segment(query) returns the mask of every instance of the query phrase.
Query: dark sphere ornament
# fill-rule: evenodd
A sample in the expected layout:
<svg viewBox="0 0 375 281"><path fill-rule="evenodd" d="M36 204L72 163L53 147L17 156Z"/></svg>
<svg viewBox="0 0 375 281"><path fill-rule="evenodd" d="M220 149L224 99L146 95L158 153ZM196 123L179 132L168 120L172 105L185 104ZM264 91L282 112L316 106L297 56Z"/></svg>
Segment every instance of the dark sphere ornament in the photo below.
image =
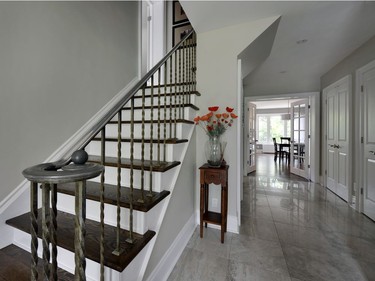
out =
<svg viewBox="0 0 375 281"><path fill-rule="evenodd" d="M77 150L72 154L71 159L74 164L81 165L85 164L88 159L88 155L86 151L82 150Z"/></svg>

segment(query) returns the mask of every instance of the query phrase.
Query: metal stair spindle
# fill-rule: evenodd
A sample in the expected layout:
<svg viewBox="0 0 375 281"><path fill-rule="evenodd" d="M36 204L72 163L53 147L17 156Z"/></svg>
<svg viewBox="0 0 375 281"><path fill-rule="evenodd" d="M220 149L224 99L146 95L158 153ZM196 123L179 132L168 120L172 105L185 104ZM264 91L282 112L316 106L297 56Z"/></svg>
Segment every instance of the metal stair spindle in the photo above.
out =
<svg viewBox="0 0 375 281"><path fill-rule="evenodd" d="M167 62L165 62L164 67L164 134L163 151L163 161L166 162L166 141L167 137L166 128L166 121L167 97Z"/></svg>
<svg viewBox="0 0 375 281"><path fill-rule="evenodd" d="M120 234L121 226L120 228L121 214L120 202L121 196L121 152L122 132L122 113L121 109L118 113L118 120L117 124L118 129L117 148L117 213L116 244L116 249L112 253L118 256L120 255L122 251L120 248Z"/></svg>
<svg viewBox="0 0 375 281"><path fill-rule="evenodd" d="M177 58L178 50L177 50L174 55L175 59L174 64L175 68L174 83L175 81L174 94L174 133L173 131L175 140L176 138L177 118Z"/></svg>
<svg viewBox="0 0 375 281"><path fill-rule="evenodd" d="M181 119L182 117L181 113L182 103L181 95L182 93L182 79L181 74L182 76L181 63L181 55L182 51L181 46L178 50L178 118Z"/></svg>
<svg viewBox="0 0 375 281"><path fill-rule="evenodd" d="M52 214L51 212L52 218L51 216L52 223L52 227L50 228L51 232L52 255L52 259L51 274L52 280L57 280L57 232L57 186L56 184L52 184L50 185L51 189L51 196Z"/></svg>
<svg viewBox="0 0 375 281"><path fill-rule="evenodd" d="M191 101L192 87L191 82L192 84L191 69L192 69L191 58L192 58L191 53L192 48L191 45L191 39L189 39L188 42L188 75L188 102L190 105Z"/></svg>
<svg viewBox="0 0 375 281"><path fill-rule="evenodd" d="M186 95L186 52L186 41L184 41L183 46L183 55L182 62L183 60L182 66L183 72L182 81L183 79L182 92L182 105L183 103L182 110L182 115L181 119L184 119L184 106L186 102L185 103Z"/></svg>
<svg viewBox="0 0 375 281"><path fill-rule="evenodd" d="M105 185L104 187L105 179L105 170L101 173L100 186L100 281L104 281L104 227L104 209L105 203L104 205ZM106 131L104 126L101 131L101 165L104 166L105 164L105 139Z"/></svg>
<svg viewBox="0 0 375 281"><path fill-rule="evenodd" d="M75 271L75 279L82 281L86 280L85 269L86 269L85 250L85 240L86 228L85 224L86 214L86 181L77 181L76 184L75 210Z"/></svg>
<svg viewBox="0 0 375 281"><path fill-rule="evenodd" d="M33 281L37 281L38 279L38 272L37 268L38 260L38 255L37 251L38 247L38 240L37 236L38 230L38 225L37 221L38 215L38 184L35 182L31 182L30 185L30 207L31 229L31 280Z"/></svg>
<svg viewBox="0 0 375 281"><path fill-rule="evenodd" d="M130 146L130 191L129 222L129 236L126 241L129 243L133 244L134 243L133 230L133 201L134 181L134 97L132 97L131 100L131 126L130 131L131 135Z"/></svg>
<svg viewBox="0 0 375 281"><path fill-rule="evenodd" d="M173 69L172 64L173 66L172 57L173 57L172 55L169 59L170 65L170 79L169 84L170 82L169 93L170 93L169 100L169 119L170 121L169 126L170 124L169 138L172 139L172 108L173 90Z"/></svg>
<svg viewBox="0 0 375 281"><path fill-rule="evenodd" d="M160 128L161 124L160 117L161 97L161 70L159 67L158 74L158 118L157 135L157 159L159 165L160 163Z"/></svg>
<svg viewBox="0 0 375 281"><path fill-rule="evenodd" d="M141 132L142 130L141 141L141 197L138 201L142 203L144 203L144 169L145 163L144 165L145 142L145 89L146 85L144 85L142 89L142 125Z"/></svg>
<svg viewBox="0 0 375 281"><path fill-rule="evenodd" d="M151 105L150 109L151 114L150 132L150 169L149 174L150 172L149 192L147 194L148 197L152 197L153 183L153 173L152 175L153 169L153 126L154 118L153 120L154 102L154 75L152 75L151 78Z"/></svg>
<svg viewBox="0 0 375 281"><path fill-rule="evenodd" d="M50 278L50 251L49 247L50 243L50 208L50 188L49 184L43 182L42 187L42 233L43 255L43 260L44 264L43 266L44 270L43 275L44 273L44 280L49 280Z"/></svg>

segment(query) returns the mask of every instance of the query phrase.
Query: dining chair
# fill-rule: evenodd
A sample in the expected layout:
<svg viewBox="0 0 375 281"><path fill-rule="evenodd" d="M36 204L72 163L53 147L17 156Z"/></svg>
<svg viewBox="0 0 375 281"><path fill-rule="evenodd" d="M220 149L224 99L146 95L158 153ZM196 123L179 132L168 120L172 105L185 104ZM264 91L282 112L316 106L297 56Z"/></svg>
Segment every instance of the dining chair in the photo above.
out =
<svg viewBox="0 0 375 281"><path fill-rule="evenodd" d="M282 151L281 151L279 146L277 142L276 143L276 138L272 138L273 140L274 146L274 150L275 152L274 161L278 160L277 159L278 156L280 161L281 158L283 156L281 155L282 153Z"/></svg>
<svg viewBox="0 0 375 281"><path fill-rule="evenodd" d="M281 148L283 156L285 154L287 160L289 160L290 156L291 139L290 137L280 137L281 144L286 144L289 146L285 146Z"/></svg>

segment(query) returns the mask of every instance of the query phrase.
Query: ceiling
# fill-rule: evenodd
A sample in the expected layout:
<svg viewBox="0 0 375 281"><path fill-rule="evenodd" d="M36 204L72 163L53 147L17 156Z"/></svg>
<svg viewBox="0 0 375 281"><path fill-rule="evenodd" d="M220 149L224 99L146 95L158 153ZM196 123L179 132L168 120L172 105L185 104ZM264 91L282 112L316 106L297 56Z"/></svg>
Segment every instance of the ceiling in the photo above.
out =
<svg viewBox="0 0 375 281"><path fill-rule="evenodd" d="M264 45L273 43L270 55L261 62L257 61L257 65L244 79L244 96L250 96L269 95L295 93L311 92L320 90L320 77L357 48L375 35L375 2L353 1L221 1L190 1L182 0L181 3L197 33L201 33L223 27L257 20L268 17L282 15L274 40L265 41ZM296 43L301 40L308 40L305 42Z"/></svg>

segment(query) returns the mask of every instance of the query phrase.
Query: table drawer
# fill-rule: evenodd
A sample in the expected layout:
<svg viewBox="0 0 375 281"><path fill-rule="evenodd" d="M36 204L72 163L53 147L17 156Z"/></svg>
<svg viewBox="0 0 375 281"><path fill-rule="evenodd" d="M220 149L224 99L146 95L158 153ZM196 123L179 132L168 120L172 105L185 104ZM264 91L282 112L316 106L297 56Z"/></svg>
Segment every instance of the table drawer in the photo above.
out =
<svg viewBox="0 0 375 281"><path fill-rule="evenodd" d="M222 174L219 170L218 172L210 171L206 171L205 174L205 182L208 183L212 183L219 184L221 181L221 174Z"/></svg>

